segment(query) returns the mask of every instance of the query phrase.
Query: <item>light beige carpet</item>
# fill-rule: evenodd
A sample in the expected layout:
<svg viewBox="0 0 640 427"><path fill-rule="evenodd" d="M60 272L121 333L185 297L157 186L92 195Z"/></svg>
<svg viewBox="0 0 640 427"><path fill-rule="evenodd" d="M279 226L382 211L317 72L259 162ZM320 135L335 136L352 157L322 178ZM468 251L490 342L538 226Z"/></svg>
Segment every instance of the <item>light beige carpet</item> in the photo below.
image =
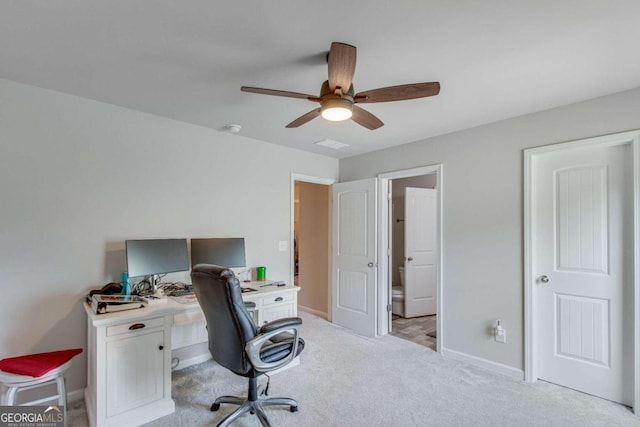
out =
<svg viewBox="0 0 640 427"><path fill-rule="evenodd" d="M289 396L298 400L300 412L290 413L286 407L265 409L272 426L347 426L383 426L387 427L438 426L640 426L638 419L624 406L543 382L529 384L443 357L423 346L391 336L373 339L360 336L309 314L301 313L304 323L302 333L308 343L301 357L301 365L272 376L270 396ZM147 426L180 427L215 426L220 419L235 408L229 405L214 413L208 409L217 396L224 394L240 395L246 393L246 380L210 361L173 373L173 396L176 402L176 412L153 422ZM84 407L80 402L70 407L71 426L87 426ZM244 415L233 426L260 426L256 416Z"/></svg>

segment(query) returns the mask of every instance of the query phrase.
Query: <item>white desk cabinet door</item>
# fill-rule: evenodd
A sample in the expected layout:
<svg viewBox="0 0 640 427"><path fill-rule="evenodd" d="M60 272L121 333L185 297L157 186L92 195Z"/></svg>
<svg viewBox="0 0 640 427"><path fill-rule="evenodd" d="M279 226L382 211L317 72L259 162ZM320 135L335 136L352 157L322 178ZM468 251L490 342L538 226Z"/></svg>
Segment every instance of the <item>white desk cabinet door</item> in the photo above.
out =
<svg viewBox="0 0 640 427"><path fill-rule="evenodd" d="M262 318L263 324L270 322L274 320L287 317L291 317L295 316L294 311L294 304L292 303L285 304L262 309Z"/></svg>
<svg viewBox="0 0 640 427"><path fill-rule="evenodd" d="M163 385L165 372L163 364L164 354L164 331L157 331L128 337L107 342L106 347L107 364L106 415L110 417L147 404L162 399L164 395Z"/></svg>
<svg viewBox="0 0 640 427"><path fill-rule="evenodd" d="M141 425L173 412L176 407L171 397L171 371L170 367L171 351L171 316L159 310L148 309L130 310L114 313L97 315L85 304L88 320L88 374L85 400L90 427L131 427Z"/></svg>

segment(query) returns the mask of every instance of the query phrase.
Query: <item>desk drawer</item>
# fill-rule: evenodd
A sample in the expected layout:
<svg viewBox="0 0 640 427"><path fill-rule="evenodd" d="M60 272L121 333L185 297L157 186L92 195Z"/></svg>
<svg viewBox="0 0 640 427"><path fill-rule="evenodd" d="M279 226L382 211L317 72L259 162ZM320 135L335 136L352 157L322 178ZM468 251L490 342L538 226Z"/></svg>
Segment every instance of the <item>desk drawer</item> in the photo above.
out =
<svg viewBox="0 0 640 427"><path fill-rule="evenodd" d="M164 325L164 318L160 317L159 318L145 319L124 324L112 326L106 328L106 333L107 337L113 336L126 333L135 332L140 332L148 330L152 328L163 327Z"/></svg>
<svg viewBox="0 0 640 427"><path fill-rule="evenodd" d="M271 295L271 296L262 298L262 304L263 306L267 306L275 304L281 304L279 303L289 302L293 301L294 297L293 293L289 292L288 293Z"/></svg>

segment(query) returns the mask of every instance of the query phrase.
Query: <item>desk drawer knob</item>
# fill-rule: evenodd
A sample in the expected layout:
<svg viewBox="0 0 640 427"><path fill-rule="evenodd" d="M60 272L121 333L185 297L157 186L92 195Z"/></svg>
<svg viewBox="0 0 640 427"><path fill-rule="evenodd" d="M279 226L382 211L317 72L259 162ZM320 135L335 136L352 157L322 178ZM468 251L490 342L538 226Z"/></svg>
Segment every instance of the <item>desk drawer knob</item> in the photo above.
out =
<svg viewBox="0 0 640 427"><path fill-rule="evenodd" d="M141 329L145 327L145 324L143 323L138 323L131 325L129 328L129 330L134 330Z"/></svg>
<svg viewBox="0 0 640 427"><path fill-rule="evenodd" d="M283 297L279 297L275 298L275 301L278 302L283 301Z"/></svg>
<svg viewBox="0 0 640 427"><path fill-rule="evenodd" d="M162 351L164 348L164 347L165 346L161 345L157 348Z"/></svg>

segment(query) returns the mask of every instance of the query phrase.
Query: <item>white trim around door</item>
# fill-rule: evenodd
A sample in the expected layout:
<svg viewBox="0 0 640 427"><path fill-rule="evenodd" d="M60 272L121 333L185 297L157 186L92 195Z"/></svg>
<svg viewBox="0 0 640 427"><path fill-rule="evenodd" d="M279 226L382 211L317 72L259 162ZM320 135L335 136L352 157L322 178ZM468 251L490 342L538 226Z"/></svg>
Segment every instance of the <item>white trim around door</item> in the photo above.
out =
<svg viewBox="0 0 640 427"><path fill-rule="evenodd" d="M389 237L392 220L389 205L390 182L394 179L405 178L424 175L436 174L437 202L437 240L438 256L437 265L438 269L437 276L437 351L441 353L443 346L443 320L444 316L443 301L443 241L442 234L444 181L443 180L443 164L432 165L397 171L378 174L379 184L379 213L378 236L379 240L378 261L378 308L377 325L378 335L385 335L389 333L389 320L390 312L386 310L391 301L390 281L391 277L389 254L391 243Z"/></svg>
<svg viewBox="0 0 640 427"><path fill-rule="evenodd" d="M524 150L524 240L525 330L525 361L525 382L535 382L538 378L538 372L536 348L535 300L536 294L536 283L533 271L536 259L532 249L533 239L533 204L534 186L533 177L535 172L533 167L534 157L557 151L562 151L581 147L598 146L602 147L624 145L630 145L633 158L633 222L634 249L633 260L634 264L633 273L633 317L634 321L633 332L634 341L633 350L634 387L633 406L635 414L640 414L640 259L640 131L627 132L598 137Z"/></svg>

